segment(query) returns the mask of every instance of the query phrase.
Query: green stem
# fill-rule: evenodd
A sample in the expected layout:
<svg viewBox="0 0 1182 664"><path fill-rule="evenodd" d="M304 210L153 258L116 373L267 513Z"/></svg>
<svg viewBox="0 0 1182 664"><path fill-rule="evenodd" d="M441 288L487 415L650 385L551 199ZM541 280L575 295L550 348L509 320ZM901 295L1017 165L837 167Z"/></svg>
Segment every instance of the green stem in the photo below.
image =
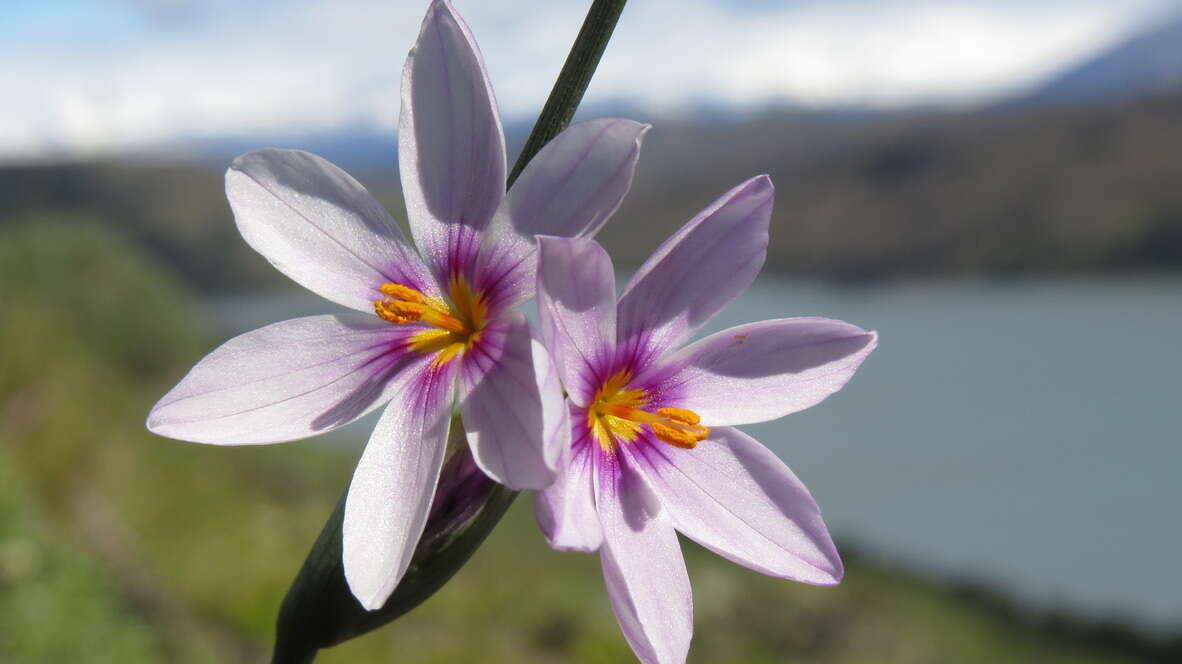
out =
<svg viewBox="0 0 1182 664"><path fill-rule="evenodd" d="M353 598L345 582L341 557L341 531L346 490L318 537L280 608L272 664L308 664L314 661L318 650L348 640L392 621L425 601L463 566L511 506L518 492L491 483L480 510L459 532L449 533L439 541L421 541L406 575L384 608L368 613ZM583 96L627 0L594 0L582 27L546 103L506 183L510 187L538 151L568 125Z"/></svg>
<svg viewBox="0 0 1182 664"><path fill-rule="evenodd" d="M510 187L537 152L568 125L583 97L627 0L594 0L581 29L545 104L508 178Z"/></svg>

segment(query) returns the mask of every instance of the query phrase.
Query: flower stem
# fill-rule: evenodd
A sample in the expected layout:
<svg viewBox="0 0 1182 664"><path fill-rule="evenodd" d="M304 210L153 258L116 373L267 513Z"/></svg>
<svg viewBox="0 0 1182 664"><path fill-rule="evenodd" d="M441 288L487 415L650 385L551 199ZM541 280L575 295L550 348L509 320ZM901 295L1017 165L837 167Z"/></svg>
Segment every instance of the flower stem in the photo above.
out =
<svg viewBox="0 0 1182 664"><path fill-rule="evenodd" d="M438 532L426 533L417 546L410 568L384 607L369 613L355 601L344 579L342 559L342 525L346 490L325 524L280 607L272 664L307 664L314 661L318 650L346 641L388 623L416 607L432 595L463 566L511 506L518 493L481 478L485 482L477 488L485 492L475 512L441 516ZM568 125L583 96L627 0L594 0L565 64L506 183L511 185L541 148ZM465 448L457 454L467 454L466 441L456 441ZM462 436L464 430L457 425L452 430Z"/></svg>
<svg viewBox="0 0 1182 664"><path fill-rule="evenodd" d="M594 0L581 29L545 104L508 178L510 187L537 152L568 125L583 97L627 0Z"/></svg>

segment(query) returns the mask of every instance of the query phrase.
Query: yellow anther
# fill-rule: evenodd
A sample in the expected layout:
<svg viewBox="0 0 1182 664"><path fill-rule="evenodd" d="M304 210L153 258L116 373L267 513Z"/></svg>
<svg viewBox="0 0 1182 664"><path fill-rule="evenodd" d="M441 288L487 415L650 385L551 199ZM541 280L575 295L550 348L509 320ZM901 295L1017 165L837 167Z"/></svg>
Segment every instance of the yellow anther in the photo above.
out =
<svg viewBox="0 0 1182 664"><path fill-rule="evenodd" d="M401 284L393 283L384 283L379 288L380 292L396 300L420 303L424 301L422 293L414 289Z"/></svg>
<svg viewBox="0 0 1182 664"><path fill-rule="evenodd" d="M415 322L422 319L427 309L426 305L420 303L401 301L375 301L375 313L380 317L392 323L401 324Z"/></svg>
<svg viewBox="0 0 1182 664"><path fill-rule="evenodd" d="M691 410L678 408L663 408L656 410L657 414L674 421L689 425L698 425L700 421L700 416L695 412Z"/></svg>
<svg viewBox="0 0 1182 664"><path fill-rule="evenodd" d="M379 317L392 323L401 324L422 321L456 334L463 335L469 332L464 323L443 309L444 305L426 300L421 292L401 284L386 283L379 286L379 291L388 297L384 300L374 301L375 312Z"/></svg>
<svg viewBox="0 0 1182 664"><path fill-rule="evenodd" d="M656 437L662 441L683 449L693 449L703 439L708 435L708 428L706 434L701 436L689 430L668 425L662 422L655 422L649 425L653 433Z"/></svg>

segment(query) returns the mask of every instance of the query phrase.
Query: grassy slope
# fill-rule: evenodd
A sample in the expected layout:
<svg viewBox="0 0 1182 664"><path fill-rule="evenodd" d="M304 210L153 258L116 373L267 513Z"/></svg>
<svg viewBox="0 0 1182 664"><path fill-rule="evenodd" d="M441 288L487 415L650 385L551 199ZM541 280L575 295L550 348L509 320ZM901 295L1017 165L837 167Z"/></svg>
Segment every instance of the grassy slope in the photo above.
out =
<svg viewBox="0 0 1182 664"><path fill-rule="evenodd" d="M264 659L278 602L350 472L352 457L307 444L251 448L215 448L157 439L142 429L147 407L210 345L177 282L107 233L75 222L10 228L0 235L0 286L4 315L0 336L0 662L250 662ZM687 544L686 548L695 589L697 624L693 662L997 662L1119 662L1133 659L1085 654L1082 642L1046 637L942 586L851 561L846 583L836 589L809 588L752 574ZM325 654L324 662L507 662L628 662L628 650L611 617L594 556L549 552L534 527L524 498L469 565L437 597L399 622Z"/></svg>

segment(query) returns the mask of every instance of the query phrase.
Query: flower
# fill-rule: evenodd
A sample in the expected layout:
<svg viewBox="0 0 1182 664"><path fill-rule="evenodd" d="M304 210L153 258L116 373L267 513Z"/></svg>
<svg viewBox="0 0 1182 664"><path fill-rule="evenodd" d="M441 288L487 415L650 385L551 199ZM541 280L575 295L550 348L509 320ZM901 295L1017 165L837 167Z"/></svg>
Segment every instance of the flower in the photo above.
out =
<svg viewBox="0 0 1182 664"><path fill-rule="evenodd" d="M558 481L538 495L537 520L552 547L563 550L599 551L605 582L618 622L638 658L649 663L683 662L692 635L692 597L675 530L720 555L762 573L820 585L836 584L843 575L842 564L816 504L803 484L773 453L732 425L768 421L814 405L842 387L876 344L876 334L847 323L820 318L788 318L741 325L678 347L748 287L765 259L773 191L771 181L765 175L748 180L722 196L660 246L633 277L616 303L612 262L600 246L590 239L539 238L538 301L542 336L568 393L572 440Z"/></svg>
<svg viewBox="0 0 1182 664"><path fill-rule="evenodd" d="M399 134L400 173L415 250L386 211L355 179L320 157L299 151L266 149L238 157L226 174L227 195L243 238L288 277L321 296L362 313L316 316L276 323L232 339L205 357L151 410L147 426L158 435L211 444L258 444L293 440L331 430L389 403L369 440L350 484L343 525L344 568L350 588L365 608L379 609L402 577L429 513L444 457L453 401L458 407L475 463L490 477L512 488L539 488L549 484L568 433L560 389L550 361L515 306L533 295L537 234L592 236L616 209L631 183L645 126L622 118L592 121L570 127L539 152L507 195L504 135L482 58L466 25L446 0L432 2L404 69Z"/></svg>

